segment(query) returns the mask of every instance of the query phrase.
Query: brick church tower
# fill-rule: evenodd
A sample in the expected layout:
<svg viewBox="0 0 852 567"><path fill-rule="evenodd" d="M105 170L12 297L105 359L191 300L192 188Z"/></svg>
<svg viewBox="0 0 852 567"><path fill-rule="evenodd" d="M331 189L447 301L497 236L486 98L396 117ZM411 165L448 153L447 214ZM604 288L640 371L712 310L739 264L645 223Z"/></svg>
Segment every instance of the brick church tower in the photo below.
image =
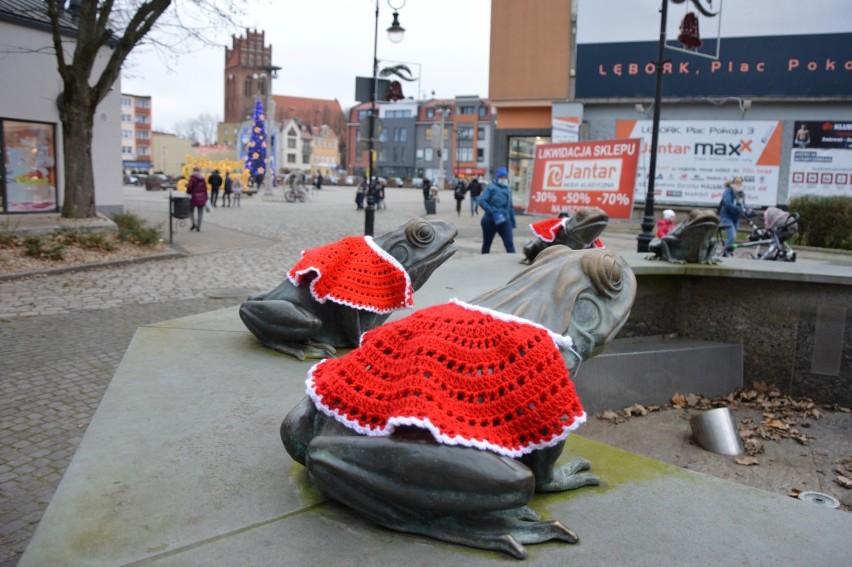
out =
<svg viewBox="0 0 852 567"><path fill-rule="evenodd" d="M272 65L272 46L265 46L265 33L246 29L246 37L232 36L232 48L226 48L225 56L224 79L224 123L239 123L252 117L255 104L258 97L262 99L266 110L271 97L272 79L276 77L279 67Z"/></svg>

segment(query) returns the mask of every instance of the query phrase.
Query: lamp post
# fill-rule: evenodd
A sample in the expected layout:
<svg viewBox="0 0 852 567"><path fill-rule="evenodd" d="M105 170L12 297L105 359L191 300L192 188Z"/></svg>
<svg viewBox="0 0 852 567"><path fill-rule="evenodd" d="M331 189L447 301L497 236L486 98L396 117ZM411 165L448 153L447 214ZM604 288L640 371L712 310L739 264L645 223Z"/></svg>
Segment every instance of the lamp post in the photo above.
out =
<svg viewBox="0 0 852 567"><path fill-rule="evenodd" d="M377 110L376 106L378 78L378 62L377 53L379 10L379 0L376 0L374 38L372 85L370 91L370 104L368 150L367 195L365 210L365 223L364 234L371 237L374 232L376 186L378 182L378 177L374 171L375 160L374 155L375 124ZM392 24L387 30L389 40L393 43L398 43L403 40L405 29L399 24L398 12L405 4L405 0L398 6L394 6L391 2L387 0L390 7L394 10Z"/></svg>
<svg viewBox="0 0 852 567"><path fill-rule="evenodd" d="M658 57L655 63L656 71L656 77L655 96L653 106L652 139L644 213L643 219L641 224L642 232L637 238L637 252L647 252L649 243L653 239L654 217L654 198L657 154L658 144L663 75L664 53L666 38L667 12L668 0L663 0L661 10L661 21Z"/></svg>

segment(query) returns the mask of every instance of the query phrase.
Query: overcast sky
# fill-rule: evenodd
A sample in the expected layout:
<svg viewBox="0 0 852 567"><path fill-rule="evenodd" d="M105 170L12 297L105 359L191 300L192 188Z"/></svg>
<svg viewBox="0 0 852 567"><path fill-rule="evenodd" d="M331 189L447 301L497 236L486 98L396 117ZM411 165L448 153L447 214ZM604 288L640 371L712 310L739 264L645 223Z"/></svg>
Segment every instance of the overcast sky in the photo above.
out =
<svg viewBox="0 0 852 567"><path fill-rule="evenodd" d="M345 111L354 104L355 76L371 76L376 0L257 0L250 3L250 11L238 17L244 28L265 32L267 45L272 45L272 64L282 67L272 85L273 94L339 100ZM419 88L421 97L453 97L457 95L487 96L490 35L490 0L407 0L399 12L399 22L406 30L404 41L396 45L388 42L386 30L391 25L393 11L385 0L380 0L378 53L381 62L406 62L415 74L421 73ZM209 113L222 120L224 112L223 85L225 46L231 46L231 34L224 30L218 47L202 49L173 61L164 61L162 54L143 49L132 55L123 73L122 93L152 96L153 129L170 131L175 124ZM406 96L418 96L418 83L402 83ZM404 0L391 0L396 7Z"/></svg>

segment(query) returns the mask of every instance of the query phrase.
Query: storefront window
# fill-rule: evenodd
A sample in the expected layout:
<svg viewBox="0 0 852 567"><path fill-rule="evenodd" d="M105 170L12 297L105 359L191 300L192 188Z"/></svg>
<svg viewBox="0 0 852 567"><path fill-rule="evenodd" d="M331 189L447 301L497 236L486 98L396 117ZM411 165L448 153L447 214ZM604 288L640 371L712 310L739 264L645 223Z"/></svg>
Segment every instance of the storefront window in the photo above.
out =
<svg viewBox="0 0 852 567"><path fill-rule="evenodd" d="M55 126L51 124L2 120L2 137L0 141L5 169L5 183L0 189L3 212L58 212L57 188L55 160Z"/></svg>
<svg viewBox="0 0 852 567"><path fill-rule="evenodd" d="M525 137L509 137L509 150L508 167L510 186L513 192L514 205L526 208L529 199L533 169L535 150L535 145L550 143L551 139L549 136L529 136Z"/></svg>

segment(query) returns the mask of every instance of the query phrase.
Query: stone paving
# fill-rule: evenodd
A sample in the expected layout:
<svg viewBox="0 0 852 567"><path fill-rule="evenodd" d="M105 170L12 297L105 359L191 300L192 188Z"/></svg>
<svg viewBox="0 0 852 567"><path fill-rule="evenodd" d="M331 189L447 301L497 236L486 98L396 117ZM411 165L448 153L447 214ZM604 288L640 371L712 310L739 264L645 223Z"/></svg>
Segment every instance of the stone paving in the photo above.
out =
<svg viewBox="0 0 852 567"><path fill-rule="evenodd" d="M218 208L206 216L200 233L189 233L184 225L174 236L175 248L190 253L184 257L0 282L0 370L2 394L0 398L0 566L14 566L25 548L138 326L235 305L249 292L272 288L282 281L284 270L294 263L300 251L353 234L364 233L364 212L354 210L354 187L328 187L311 202L290 204L257 196L243 198L241 208ZM374 213L376 235L424 213L420 190L388 189L387 208ZM438 206L438 216L459 226L459 256L479 254L480 240L479 217L471 217L466 200L458 217L451 192L446 192ZM125 209L156 223L167 222L168 201L166 192L146 192L141 188L125 187ZM635 233L605 233L607 245L614 249L635 250ZM518 251L528 235L525 219L519 219L515 237ZM503 253L502 243L497 239L491 253ZM835 261L815 254L812 261ZM161 230L168 239L168 226Z"/></svg>

